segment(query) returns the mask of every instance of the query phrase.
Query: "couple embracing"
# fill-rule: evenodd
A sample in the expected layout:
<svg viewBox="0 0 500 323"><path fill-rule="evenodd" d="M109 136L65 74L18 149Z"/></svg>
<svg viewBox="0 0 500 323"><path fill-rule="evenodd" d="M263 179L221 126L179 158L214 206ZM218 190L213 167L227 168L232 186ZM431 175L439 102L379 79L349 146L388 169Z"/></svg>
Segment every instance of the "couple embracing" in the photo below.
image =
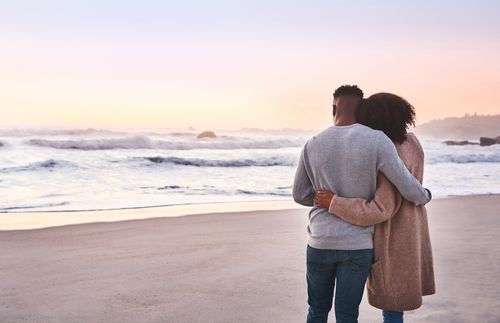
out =
<svg viewBox="0 0 500 323"><path fill-rule="evenodd" d="M293 197L297 203L312 207L309 213L308 240L306 252L308 303L307 323L326 322L335 298L335 316L338 323L357 322L360 304L367 279L368 302L373 306L381 309L384 323L403 322L403 311L418 309L422 303L422 296L433 294L435 290L432 255L425 205L431 200L431 192L422 186L424 159L422 147L413 133L407 133L408 126L414 124L415 114L414 107L401 97L388 93L379 93L363 99L363 91L356 86L343 85L334 92L333 113L334 125L324 130L307 141L301 154L293 186Z"/></svg>

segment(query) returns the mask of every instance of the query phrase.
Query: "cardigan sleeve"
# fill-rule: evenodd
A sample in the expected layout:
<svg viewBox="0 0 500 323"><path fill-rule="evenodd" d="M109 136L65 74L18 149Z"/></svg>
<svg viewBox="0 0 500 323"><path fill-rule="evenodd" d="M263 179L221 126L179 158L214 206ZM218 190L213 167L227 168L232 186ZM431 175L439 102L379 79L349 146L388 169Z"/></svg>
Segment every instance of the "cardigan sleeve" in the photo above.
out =
<svg viewBox="0 0 500 323"><path fill-rule="evenodd" d="M345 221L358 226L371 226L388 220L396 214L400 207L402 202L402 197L393 184L379 171L377 178L377 186L374 198L370 201L360 198L347 198L334 195L329 206L329 212L337 216Z"/></svg>
<svg viewBox="0 0 500 323"><path fill-rule="evenodd" d="M422 186L422 183L412 174L398 154L397 150L394 144L387 136L382 134L382 135L378 137L377 154L377 170L382 171L386 176L396 187L399 191L401 195L411 202L417 205L422 205L427 203L431 200L430 191ZM409 143L409 145L414 145L414 143Z"/></svg>

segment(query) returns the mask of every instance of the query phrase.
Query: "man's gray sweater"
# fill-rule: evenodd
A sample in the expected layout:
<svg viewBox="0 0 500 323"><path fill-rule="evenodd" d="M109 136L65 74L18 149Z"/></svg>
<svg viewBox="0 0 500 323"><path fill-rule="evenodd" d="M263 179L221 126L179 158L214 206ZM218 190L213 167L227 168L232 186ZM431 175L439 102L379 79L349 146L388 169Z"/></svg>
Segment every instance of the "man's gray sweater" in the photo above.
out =
<svg viewBox="0 0 500 323"><path fill-rule="evenodd" d="M356 123L348 126L331 126L309 140L303 148L296 173L293 188L293 197L297 203L307 206L313 206L314 191L321 189L329 190L342 197L355 197L369 200L373 198L376 188L377 173L381 170L396 187L404 198L418 205L427 203L431 200L430 192L422 187L421 183L409 172L398 155L394 144L384 133ZM329 213L327 209L314 207L309 211L308 244L314 248L323 249L352 250L373 248L373 227L363 227L352 225Z"/></svg>

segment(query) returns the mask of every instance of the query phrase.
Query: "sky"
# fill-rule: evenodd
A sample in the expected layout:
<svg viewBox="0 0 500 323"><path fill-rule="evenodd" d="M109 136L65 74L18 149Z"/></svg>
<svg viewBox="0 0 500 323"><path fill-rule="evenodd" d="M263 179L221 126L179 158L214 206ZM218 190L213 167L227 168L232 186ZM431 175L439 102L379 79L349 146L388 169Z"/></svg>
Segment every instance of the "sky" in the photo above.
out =
<svg viewBox="0 0 500 323"><path fill-rule="evenodd" d="M361 87L367 96L379 92L392 92L405 97L417 109L417 124L433 119L468 114L499 114L500 108L500 1L475 0L409 1L341 0L317 1L217 1L101 1L0 0L0 126L14 127L119 128L160 128L237 129L244 127L317 129L331 125L332 92L341 84L355 84Z"/></svg>

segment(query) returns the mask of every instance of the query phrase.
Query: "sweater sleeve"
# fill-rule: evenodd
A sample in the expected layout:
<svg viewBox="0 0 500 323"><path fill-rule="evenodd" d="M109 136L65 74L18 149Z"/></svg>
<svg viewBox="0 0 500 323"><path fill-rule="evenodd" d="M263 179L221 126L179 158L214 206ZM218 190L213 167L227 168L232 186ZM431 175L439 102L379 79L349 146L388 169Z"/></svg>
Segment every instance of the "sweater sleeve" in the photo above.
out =
<svg viewBox="0 0 500 323"><path fill-rule="evenodd" d="M377 178L377 187L374 198L370 201L360 198L347 198L334 195L329 208L329 212L337 216L345 221L358 226L368 226L387 221L396 214L400 207L403 199L394 186L383 174L379 172Z"/></svg>
<svg viewBox="0 0 500 323"><path fill-rule="evenodd" d="M313 206L314 193L314 189L308 174L305 163L305 146L301 153L301 154L295 176L294 181L292 192L293 197L295 202L302 205L307 206Z"/></svg>
<svg viewBox="0 0 500 323"><path fill-rule="evenodd" d="M417 205L426 204L431 200L431 195L429 190L425 189L422 185L409 171L398 155L395 147L391 140L387 136L383 135L384 136L379 136L377 148L377 170L381 171L395 186L404 198Z"/></svg>

